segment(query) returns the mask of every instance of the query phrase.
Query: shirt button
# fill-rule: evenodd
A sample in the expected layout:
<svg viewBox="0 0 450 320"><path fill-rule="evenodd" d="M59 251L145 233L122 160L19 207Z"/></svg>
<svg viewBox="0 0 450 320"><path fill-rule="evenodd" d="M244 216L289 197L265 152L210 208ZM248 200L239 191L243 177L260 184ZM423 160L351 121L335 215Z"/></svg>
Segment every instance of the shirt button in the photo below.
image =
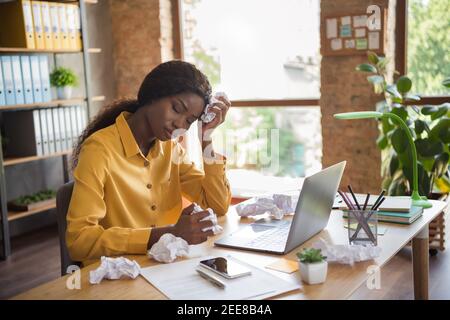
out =
<svg viewBox="0 0 450 320"><path fill-rule="evenodd" d="M149 189L153 188L152 187L152 184L147 184L146 188L147 187Z"/></svg>
<svg viewBox="0 0 450 320"><path fill-rule="evenodd" d="M155 211L157 207L155 206L157 205L152 205L151 208L154 212Z"/></svg>
<svg viewBox="0 0 450 320"><path fill-rule="evenodd" d="M144 160L144 166L147 167L148 167L150 163L147 159L145 162Z"/></svg>

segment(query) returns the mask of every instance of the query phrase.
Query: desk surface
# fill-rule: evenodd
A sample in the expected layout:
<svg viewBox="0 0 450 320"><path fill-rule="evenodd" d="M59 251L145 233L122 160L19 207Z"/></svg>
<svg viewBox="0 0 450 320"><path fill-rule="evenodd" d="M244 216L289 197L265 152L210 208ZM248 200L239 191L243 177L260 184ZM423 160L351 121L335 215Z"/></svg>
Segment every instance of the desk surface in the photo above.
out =
<svg viewBox="0 0 450 320"><path fill-rule="evenodd" d="M404 225L381 223L388 228L386 234L379 237L378 245L382 248L381 254L376 260L357 263L353 266L337 264L329 264L328 275L325 283L311 286L303 284L303 289L278 296L277 299L346 299L360 286L366 282L368 277L367 268L371 265L375 264L382 267L402 248L437 216L441 212L445 209L447 203L439 201L432 201L433 207L425 210L423 216L411 225ZM13 298L15 299L166 299L163 294L141 277L135 279L105 280L97 285L89 285L89 271L97 267L98 263L81 269L81 289L68 290L66 286L67 276L65 276L32 289ZM206 242L197 246L192 250L191 256L230 254L257 266L265 266L280 258L281 256L214 247L213 243L216 238L211 238ZM344 226L344 222L341 211L333 211L326 229L289 253L285 257L292 260L296 260L295 255L301 248L309 246L321 237L333 244L348 244L347 230ZM240 222L248 223L254 221L250 219L240 219L232 206L226 216L219 218L219 222L224 228L224 233L232 232L237 228ZM290 274L264 269L274 274L289 281L300 282L298 271ZM131 259L135 259L144 268L158 263L143 256L127 256Z"/></svg>

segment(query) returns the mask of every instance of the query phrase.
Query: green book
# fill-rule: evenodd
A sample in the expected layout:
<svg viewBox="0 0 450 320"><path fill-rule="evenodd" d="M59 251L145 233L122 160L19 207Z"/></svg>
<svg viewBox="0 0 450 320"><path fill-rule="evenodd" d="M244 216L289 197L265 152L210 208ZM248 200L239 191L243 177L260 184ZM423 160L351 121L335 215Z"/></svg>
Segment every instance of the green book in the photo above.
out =
<svg viewBox="0 0 450 320"><path fill-rule="evenodd" d="M404 224L410 224L417 220L423 213L423 207L418 207L412 206L409 212L402 212L378 211L377 213L378 221L383 222L397 223ZM343 217L346 218L348 217L348 212L343 210Z"/></svg>

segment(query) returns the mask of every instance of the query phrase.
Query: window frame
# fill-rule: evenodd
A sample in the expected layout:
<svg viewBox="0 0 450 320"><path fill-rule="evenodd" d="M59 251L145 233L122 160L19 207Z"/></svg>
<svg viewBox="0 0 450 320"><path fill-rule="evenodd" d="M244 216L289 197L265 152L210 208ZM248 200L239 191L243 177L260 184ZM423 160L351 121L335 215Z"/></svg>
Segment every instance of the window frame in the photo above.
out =
<svg viewBox="0 0 450 320"><path fill-rule="evenodd" d="M396 15L396 28L395 35L396 39L395 58L395 66L397 71L402 75L407 74L407 52L408 43L407 39L408 31L408 0L397 0ZM450 101L450 95L430 95L432 96L425 95L423 96L419 94L422 100L408 102L405 104L412 105L439 105Z"/></svg>

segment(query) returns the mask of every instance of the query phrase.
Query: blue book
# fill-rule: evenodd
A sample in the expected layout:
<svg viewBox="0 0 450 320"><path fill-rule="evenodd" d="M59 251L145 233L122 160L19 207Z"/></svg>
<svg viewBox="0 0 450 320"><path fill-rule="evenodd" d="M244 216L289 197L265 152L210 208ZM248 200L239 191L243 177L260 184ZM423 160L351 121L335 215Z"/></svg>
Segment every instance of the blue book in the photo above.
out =
<svg viewBox="0 0 450 320"><path fill-rule="evenodd" d="M3 83L5 91L5 97L6 105L14 105L16 104L15 95L14 82L12 70L11 56L1 56L2 69L3 73Z"/></svg>
<svg viewBox="0 0 450 320"><path fill-rule="evenodd" d="M6 105L5 91L3 77L2 64L0 60L0 106L5 105Z"/></svg>
<svg viewBox="0 0 450 320"><path fill-rule="evenodd" d="M30 63L30 57L25 55L21 56L20 55L22 74L23 86L25 103L30 104L34 103L33 90L32 79Z"/></svg>
<svg viewBox="0 0 450 320"><path fill-rule="evenodd" d="M40 72L41 84L43 101L46 102L51 101L51 93L50 82L49 73L48 60L48 56L46 55L39 55L39 64Z"/></svg>
<svg viewBox="0 0 450 320"><path fill-rule="evenodd" d="M35 103L39 103L43 102L43 98L41 86L40 70L39 65L39 59L37 55L34 55L30 56L30 62L32 78L33 88L33 93L34 101Z"/></svg>
<svg viewBox="0 0 450 320"><path fill-rule="evenodd" d="M414 206L410 208L409 212L382 211L377 211L377 217L378 221L383 222L397 223L404 224L410 224L422 216L423 212L423 208ZM346 219L348 216L348 211L343 211L343 215Z"/></svg>
<svg viewBox="0 0 450 320"><path fill-rule="evenodd" d="M25 103L22 77L22 72L21 68L20 57L18 56L12 56L11 59L12 65L12 69L14 81L15 93L16 104L23 104Z"/></svg>

